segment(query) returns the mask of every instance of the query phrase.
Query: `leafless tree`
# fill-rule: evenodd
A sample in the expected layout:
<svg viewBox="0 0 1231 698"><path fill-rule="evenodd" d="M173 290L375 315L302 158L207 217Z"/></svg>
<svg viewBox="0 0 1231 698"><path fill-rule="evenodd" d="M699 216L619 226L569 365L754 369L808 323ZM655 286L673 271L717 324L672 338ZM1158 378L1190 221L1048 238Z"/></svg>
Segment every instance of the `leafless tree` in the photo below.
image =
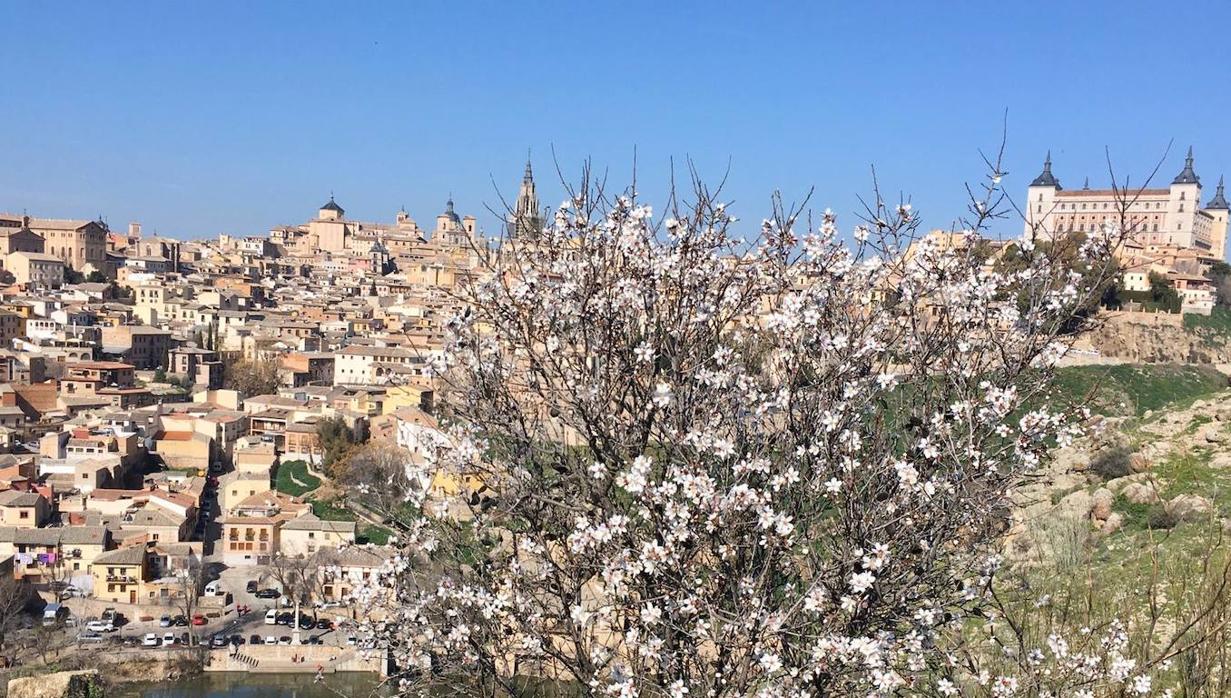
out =
<svg viewBox="0 0 1231 698"><path fill-rule="evenodd" d="M226 388L235 390L245 397L276 392L281 383L279 374L280 364L276 358L258 358L256 359L243 359L226 364L224 374L223 384Z"/></svg>
<svg viewBox="0 0 1231 698"><path fill-rule="evenodd" d="M312 603L313 594L318 582L318 559L316 555L301 555L289 556L279 552L272 555L266 569L271 577L281 586L283 597L290 599L293 603L295 618L294 628L298 630L301 606Z"/></svg>
<svg viewBox="0 0 1231 698"><path fill-rule="evenodd" d="M188 619L190 646L198 644L197 632L196 627L192 622L193 618L197 613L203 588L203 567L199 564L191 564L183 568L175 571L176 584L172 594L171 602L179 613Z"/></svg>
<svg viewBox="0 0 1231 698"><path fill-rule="evenodd" d="M14 630L24 613L31 599L31 591L28 585L13 577L11 570L0 574L0 648L5 646L10 632Z"/></svg>
<svg viewBox="0 0 1231 698"><path fill-rule="evenodd" d="M349 498L370 511L387 520L405 518L412 482L407 476L408 452L392 442L379 440L368 442L350 455L343 483L348 486Z"/></svg>

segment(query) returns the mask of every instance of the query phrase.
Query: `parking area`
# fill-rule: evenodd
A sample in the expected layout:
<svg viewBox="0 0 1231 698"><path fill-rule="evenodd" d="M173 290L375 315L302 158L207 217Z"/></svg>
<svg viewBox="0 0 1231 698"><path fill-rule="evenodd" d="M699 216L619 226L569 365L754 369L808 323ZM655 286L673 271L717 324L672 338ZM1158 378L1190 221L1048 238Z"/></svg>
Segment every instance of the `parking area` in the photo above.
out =
<svg viewBox="0 0 1231 698"><path fill-rule="evenodd" d="M118 643L134 647L186 647L214 643L214 647L249 644L255 641L264 644L314 644L344 646L355 644L354 622L349 609L333 604L320 608L302 607L300 628L294 628L294 608L286 604L264 568L256 566L225 568L213 567L214 578L206 586L217 593L202 597L191 617L184 614L182 607L136 607L84 599L71 599L63 604L69 611L63 629L65 641L80 643ZM114 608L120 616L106 628L99 623L108 608Z"/></svg>
<svg viewBox="0 0 1231 698"><path fill-rule="evenodd" d="M62 621L58 631L65 642L80 644L120 644L134 647L165 648L210 645L218 647L256 643L270 645L286 645L301 644L347 646L356 644L353 620L328 609L303 609L299 628L294 628L294 611L268 603L240 615L231 612L218 619L199 618L196 625L191 619L178 614L168 614L152 620L131 619L122 616L114 621L70 616Z"/></svg>

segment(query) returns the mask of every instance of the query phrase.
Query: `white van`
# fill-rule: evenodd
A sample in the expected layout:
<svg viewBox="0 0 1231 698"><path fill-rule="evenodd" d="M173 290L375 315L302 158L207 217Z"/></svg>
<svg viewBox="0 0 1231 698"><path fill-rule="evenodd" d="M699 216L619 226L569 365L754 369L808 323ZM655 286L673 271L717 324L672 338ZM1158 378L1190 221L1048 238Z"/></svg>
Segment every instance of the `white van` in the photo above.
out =
<svg viewBox="0 0 1231 698"><path fill-rule="evenodd" d="M42 624L45 626L51 626L62 620L66 621L69 614L69 609L57 603L53 603L45 606Z"/></svg>
<svg viewBox="0 0 1231 698"><path fill-rule="evenodd" d="M221 585L221 580L215 580L208 583L204 588L205 595L210 596L215 596L222 595L223 593Z"/></svg>
<svg viewBox="0 0 1231 698"><path fill-rule="evenodd" d="M269 609L265 616L265 624L270 625L277 625L277 609Z"/></svg>

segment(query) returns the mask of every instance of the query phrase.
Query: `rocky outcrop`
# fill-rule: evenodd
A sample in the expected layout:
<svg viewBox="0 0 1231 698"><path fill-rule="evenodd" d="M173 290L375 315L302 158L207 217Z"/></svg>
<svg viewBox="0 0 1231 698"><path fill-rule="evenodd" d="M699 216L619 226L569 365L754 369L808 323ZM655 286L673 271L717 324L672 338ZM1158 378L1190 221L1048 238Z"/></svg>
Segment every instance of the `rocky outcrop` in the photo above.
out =
<svg viewBox="0 0 1231 698"><path fill-rule="evenodd" d="M85 670L54 673L40 676L18 678L10 680L7 689L7 698L102 698L105 694L102 681L97 670Z"/></svg>
<svg viewBox="0 0 1231 698"><path fill-rule="evenodd" d="M1066 545L1082 540L1089 544L1126 528L1136 532L1143 526L1157 528L1218 522L1231 531L1231 520L1219 512L1222 506L1211 499L1218 490L1174 493L1175 458L1191 458L1185 468L1231 469L1231 391L1223 391L1207 399L1159 413L1146 413L1141 419L1125 417L1101 417L1091 435L1055 453L1045 470L1013 493L1017 506L1004 549L1011 560L1028 564L1040 562L1059 539ZM1125 449L1129 455L1129 474L1102 481L1091 462L1108 449Z"/></svg>
<svg viewBox="0 0 1231 698"><path fill-rule="evenodd" d="M1207 328L1186 330L1180 321L1172 322L1165 316L1157 318L1168 322L1150 322L1150 316L1134 317L1113 314L1103 322L1098 324L1082 337L1082 344L1098 351L1102 357L1142 363L1177 363L1214 364L1231 363L1231 344L1222 336Z"/></svg>

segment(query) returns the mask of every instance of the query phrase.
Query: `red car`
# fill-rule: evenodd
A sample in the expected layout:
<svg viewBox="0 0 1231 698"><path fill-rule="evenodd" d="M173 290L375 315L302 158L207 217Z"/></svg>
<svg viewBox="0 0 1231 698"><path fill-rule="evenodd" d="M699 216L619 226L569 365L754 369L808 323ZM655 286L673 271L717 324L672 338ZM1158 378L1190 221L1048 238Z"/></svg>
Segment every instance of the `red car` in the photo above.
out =
<svg viewBox="0 0 1231 698"><path fill-rule="evenodd" d="M191 621L193 626L202 626L206 624L206 619L202 614L197 614L193 616Z"/></svg>

